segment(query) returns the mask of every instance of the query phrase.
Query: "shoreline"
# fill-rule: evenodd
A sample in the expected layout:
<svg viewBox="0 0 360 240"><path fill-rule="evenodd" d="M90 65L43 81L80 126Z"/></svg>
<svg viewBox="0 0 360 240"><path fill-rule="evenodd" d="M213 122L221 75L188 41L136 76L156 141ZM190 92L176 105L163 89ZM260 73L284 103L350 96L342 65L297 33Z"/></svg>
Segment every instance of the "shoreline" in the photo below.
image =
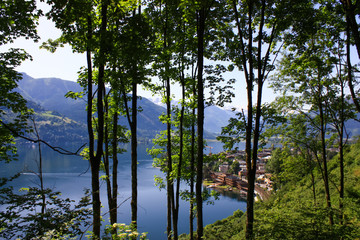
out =
<svg viewBox="0 0 360 240"><path fill-rule="evenodd" d="M235 186L225 185L222 184L213 180L204 180L203 182L203 186L204 186L208 189L213 189L224 194L222 195L226 195L225 193L229 193L236 194L242 199L246 200L247 196L247 188L239 188ZM255 184L255 188L254 190L255 195L254 197L256 202L257 200L265 201L270 198L271 192L266 191L259 186Z"/></svg>

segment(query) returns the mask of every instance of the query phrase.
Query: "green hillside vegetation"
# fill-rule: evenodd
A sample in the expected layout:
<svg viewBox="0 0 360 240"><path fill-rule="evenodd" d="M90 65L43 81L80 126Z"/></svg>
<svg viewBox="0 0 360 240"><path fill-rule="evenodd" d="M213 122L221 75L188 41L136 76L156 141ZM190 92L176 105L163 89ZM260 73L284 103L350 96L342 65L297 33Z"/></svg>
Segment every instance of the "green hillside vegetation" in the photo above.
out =
<svg viewBox="0 0 360 240"><path fill-rule="evenodd" d="M41 138L51 144L61 144L61 145L69 143L70 144L82 143L82 144L87 142L86 125L82 123L77 122L66 117L60 116L55 112L49 111L37 113L36 112L34 117L36 122L37 127L39 130L39 134Z"/></svg>
<svg viewBox="0 0 360 240"><path fill-rule="evenodd" d="M66 98L65 95L68 91L79 92L83 91L83 90L78 83L55 78L40 78L36 79L31 77L25 73L21 73L23 78L19 83L17 90L26 100L32 103L30 107L34 109L36 113L40 107L43 115L44 109L61 114L63 116L73 120L78 123L82 124L86 127L86 102L82 99L75 100L70 98ZM142 141L149 140L155 137L161 131L165 129L165 125L159 120L159 116L167 110L163 107L155 104L146 98L141 97L139 100L139 110L138 115L139 119L138 128L139 140ZM224 125L230 117L217 118L216 116L228 114L225 110L214 107L207 109L206 122L205 120L206 129L204 134L206 139L213 139L217 136L213 133L220 130L220 126ZM120 116L119 121L120 125L128 126L127 120L125 116ZM83 137L75 141L82 141Z"/></svg>
<svg viewBox="0 0 360 240"><path fill-rule="evenodd" d="M344 210L344 218L342 223L341 221L339 207L339 193L338 188L340 175L338 154L329 161L329 170L331 182L331 186L332 213L334 217L334 226L329 226L329 212L326 207L324 185L319 169L314 169L315 198L313 194L312 178L310 173L304 173L304 168L299 158L296 154L292 154L287 150L282 150L278 149L274 154L287 157L282 159L279 165L282 170L273 176L278 189L273 193L271 198L267 201L261 202L257 202L255 206L255 226L254 224L255 239L272 239L276 240L281 239L300 239L304 240L335 239L360 239L360 141L359 141L347 147L345 157L345 187ZM204 232L205 239L224 239L239 240L245 238L245 216L241 211L236 211L233 215L225 219L216 222L205 227ZM188 235L182 235L180 239L188 239Z"/></svg>
<svg viewBox="0 0 360 240"><path fill-rule="evenodd" d="M58 112L46 110L39 105L33 102L29 101L27 104L29 108L33 110L33 114L28 121L28 125L30 129L34 129L34 123L38 130L40 138L50 144L58 146L63 146L69 144L83 144L87 142L87 132L86 125L83 123L75 121L69 118L64 116ZM33 130L28 137L35 139L37 138ZM18 143L24 143L24 140L18 139ZM12 114L8 112L8 115L11 119Z"/></svg>

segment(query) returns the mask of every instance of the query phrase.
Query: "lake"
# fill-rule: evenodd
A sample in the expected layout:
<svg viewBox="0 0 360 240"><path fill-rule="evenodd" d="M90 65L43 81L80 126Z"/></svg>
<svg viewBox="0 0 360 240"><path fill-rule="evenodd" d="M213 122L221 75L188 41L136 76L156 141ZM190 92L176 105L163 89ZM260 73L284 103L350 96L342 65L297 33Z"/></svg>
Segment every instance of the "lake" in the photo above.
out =
<svg viewBox="0 0 360 240"><path fill-rule="evenodd" d="M139 232L148 232L148 238L157 240L166 239L166 191L158 189L154 184L154 175L163 176L162 172L158 169L152 167L152 158L147 154L146 149L151 148L152 144L139 144L138 149L138 220ZM61 155L43 146L43 167L45 186L61 192L63 197L68 197L77 201L82 197L84 188L90 188L91 178L89 166L88 162L82 159L81 157ZM9 176L23 170L27 174L22 174L14 183L16 188L32 186L37 184L37 177L30 171L37 171L38 148L34 145L28 145L19 149L19 160L10 164L1 164L0 172L1 176ZM119 155L118 179L119 189L119 198L118 203L125 202L118 208L118 222L129 224L131 220L130 205L131 190L130 153L126 153ZM214 205L207 205L205 202L203 206L204 217L204 225L206 225L227 217L238 209L246 211L246 202L238 198L236 194L227 193L226 195L221 195L219 200L215 200ZM181 201L179 216L179 234L189 232L189 204L185 201ZM211 150L212 154L223 150L221 142L208 142L207 146L212 147L205 150L206 155ZM104 183L101 186L101 200L104 207L102 211L107 213L106 187ZM107 220L109 216L103 217ZM182 188L187 188L184 184Z"/></svg>

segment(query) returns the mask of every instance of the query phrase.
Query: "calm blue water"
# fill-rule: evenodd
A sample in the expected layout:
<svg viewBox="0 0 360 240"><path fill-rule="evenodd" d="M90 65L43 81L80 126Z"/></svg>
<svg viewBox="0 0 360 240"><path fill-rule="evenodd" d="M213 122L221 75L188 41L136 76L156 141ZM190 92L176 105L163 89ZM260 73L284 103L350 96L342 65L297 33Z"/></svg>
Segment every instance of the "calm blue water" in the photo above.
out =
<svg viewBox="0 0 360 240"><path fill-rule="evenodd" d="M157 240L166 239L166 194L165 190L160 191L154 184L154 175L163 176L160 170L152 167L152 158L146 154L146 149L151 147L151 145L140 144L138 148L139 163L138 166L138 200L139 205L138 210L139 232L148 232L148 238ZM73 156L67 156L58 154L53 151L43 147L43 169L46 187L62 192L63 197L68 197L77 201L82 197L84 188L90 188L91 178L88 162L79 157ZM124 202L118 210L118 222L129 224L131 219L130 210L130 200L126 200L131 196L130 153L120 154L118 171L119 197L118 203ZM226 196L220 196L220 200L215 201L215 205L208 205L204 204L204 224L206 225L228 216L238 209L245 211L246 207L246 202L238 200L236 195L230 195ZM0 176L7 176L23 170L26 172L37 171L36 159L38 159L37 147L30 146L19 149L19 161L0 167ZM181 200L179 222L179 233L189 233L189 204ZM14 183L17 188L31 186L37 184L37 178L32 174L24 174ZM104 206L103 212L107 212L106 189L105 183L101 187L102 192L101 199ZM206 145L213 147L210 152L215 153L222 150L222 145L218 142L210 142ZM209 154L210 147L204 151ZM184 184L182 188L187 188ZM103 218L107 219L108 215Z"/></svg>

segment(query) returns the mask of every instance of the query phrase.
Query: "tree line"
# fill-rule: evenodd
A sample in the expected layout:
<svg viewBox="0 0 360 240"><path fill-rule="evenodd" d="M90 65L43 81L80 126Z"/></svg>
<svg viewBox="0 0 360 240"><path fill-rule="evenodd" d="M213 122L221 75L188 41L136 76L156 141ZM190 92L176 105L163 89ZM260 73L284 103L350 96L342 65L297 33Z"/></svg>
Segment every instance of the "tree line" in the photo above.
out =
<svg viewBox="0 0 360 240"><path fill-rule="evenodd" d="M65 44L69 44L74 52L83 53L88 65L80 69L78 81L83 88L83 92L69 92L66 97L86 99L87 129L89 141L81 153L90 163L91 175L92 233L94 239L101 239L100 171L104 171L106 176L107 198L110 212L111 234L117 237L117 173L119 147L120 142L131 141L131 179L132 185L131 208L131 230L137 231L137 136L138 88L142 87L162 96L167 111L159 118L168 128L154 140L155 146L150 152L154 155L155 163L165 172L166 180L157 180L167 190L167 239L178 238L179 197L184 195L190 202L190 239L201 239L204 233L202 204L206 197L202 190L204 158L204 108L209 105L221 106L230 102L237 93L232 86L238 81L246 88L247 108L240 110L224 129L220 138L230 149L237 141L245 141L248 186L246 220L246 239L254 239L254 192L257 156L258 151L270 137L278 136L284 146L289 143L301 145L309 165L318 163L323 177L327 208L332 209L327 160L327 147L337 144L341 157L348 135L344 124L347 120L356 118L356 113L360 110L356 77L357 69L352 52L357 52L360 58L360 41L356 18L359 12L358 4L351 1L326 1L204 0L200 1L184 0L121 1L103 0L98 1L82 0L61 1L47 0L51 10L45 13L36 8L36 1L22 1L18 2L6 1L1 4L2 18L0 44L4 45L19 37L30 38L37 42L36 23L41 15L53 21L62 34L58 39L46 41L41 47L54 51ZM31 113L26 106L26 101L14 90L21 76L13 69L30 56L20 49L11 49L0 54L1 66L1 159L9 162L16 152L13 142L14 138L30 130L26 126ZM267 80L280 96L272 103L263 103L262 96ZM172 104L174 83L181 87L181 101L177 107ZM343 157L340 158L341 177L339 185L340 198L344 197ZM12 122L3 122L4 109L10 109L16 116ZM126 116L130 130L127 136L125 127L118 124L119 116ZM225 79L224 74L234 71L239 75L238 79ZM189 186L188 191L180 192L181 181L185 179ZM330 210L329 225L334 225L334 217ZM195 236L193 222L196 216L197 227Z"/></svg>

